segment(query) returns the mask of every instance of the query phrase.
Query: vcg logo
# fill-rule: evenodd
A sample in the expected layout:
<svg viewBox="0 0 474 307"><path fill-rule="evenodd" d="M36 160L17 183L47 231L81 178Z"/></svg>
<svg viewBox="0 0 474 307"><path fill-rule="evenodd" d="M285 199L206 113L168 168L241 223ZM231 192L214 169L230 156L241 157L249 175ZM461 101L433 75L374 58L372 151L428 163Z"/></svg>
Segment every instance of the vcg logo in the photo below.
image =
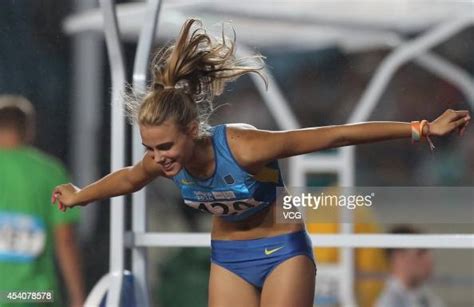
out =
<svg viewBox="0 0 474 307"><path fill-rule="evenodd" d="M302 213L298 211L285 211L281 214L283 214L283 218L287 220L301 220L302 218Z"/></svg>

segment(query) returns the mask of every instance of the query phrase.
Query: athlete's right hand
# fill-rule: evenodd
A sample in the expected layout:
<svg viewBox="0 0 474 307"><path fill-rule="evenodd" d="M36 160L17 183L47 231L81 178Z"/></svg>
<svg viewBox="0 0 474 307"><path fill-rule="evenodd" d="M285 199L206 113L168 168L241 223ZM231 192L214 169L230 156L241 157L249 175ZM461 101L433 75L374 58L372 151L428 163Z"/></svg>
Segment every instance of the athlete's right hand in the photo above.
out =
<svg viewBox="0 0 474 307"><path fill-rule="evenodd" d="M82 190L70 183L67 184L59 185L53 191L51 200L52 204L58 203L58 209L64 212L69 208L77 206L83 206L86 204L77 202L77 194Z"/></svg>

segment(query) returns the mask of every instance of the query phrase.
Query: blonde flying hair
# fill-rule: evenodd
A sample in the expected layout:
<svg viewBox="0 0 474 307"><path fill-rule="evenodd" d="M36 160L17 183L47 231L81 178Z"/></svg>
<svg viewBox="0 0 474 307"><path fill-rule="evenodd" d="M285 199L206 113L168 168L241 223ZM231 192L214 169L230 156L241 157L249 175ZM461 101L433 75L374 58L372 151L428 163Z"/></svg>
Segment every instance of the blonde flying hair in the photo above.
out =
<svg viewBox="0 0 474 307"><path fill-rule="evenodd" d="M234 80L246 73L256 73L263 79L266 85L266 80L261 71L264 67L263 56L258 55L237 59L235 55L235 31L233 41L225 37L223 26L221 39L217 39L208 34L200 21L196 19L188 19L184 24L176 41L158 52L153 59L151 65L152 83L142 98L127 99L126 106L127 114L130 120L144 126L157 126L169 119L173 119L180 129L184 130L191 123L195 121L199 123L199 137L208 135L209 128L208 119L214 109L213 104L214 97L222 94L227 82Z"/></svg>

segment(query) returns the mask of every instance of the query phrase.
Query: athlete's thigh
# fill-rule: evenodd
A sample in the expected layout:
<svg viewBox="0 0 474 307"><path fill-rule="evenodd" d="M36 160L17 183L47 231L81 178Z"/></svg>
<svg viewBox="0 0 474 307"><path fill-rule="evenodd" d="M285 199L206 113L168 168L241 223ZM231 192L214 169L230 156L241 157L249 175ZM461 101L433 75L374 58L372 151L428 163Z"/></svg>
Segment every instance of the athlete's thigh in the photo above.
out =
<svg viewBox="0 0 474 307"><path fill-rule="evenodd" d="M209 307L259 307L260 293L256 288L235 274L217 264L211 263L210 277L209 282Z"/></svg>
<svg viewBox="0 0 474 307"><path fill-rule="evenodd" d="M315 283L315 268L314 264L310 258L304 255L300 255L291 258L278 265L269 275L264 283L261 295L261 303L260 307L309 307L313 306Z"/></svg>

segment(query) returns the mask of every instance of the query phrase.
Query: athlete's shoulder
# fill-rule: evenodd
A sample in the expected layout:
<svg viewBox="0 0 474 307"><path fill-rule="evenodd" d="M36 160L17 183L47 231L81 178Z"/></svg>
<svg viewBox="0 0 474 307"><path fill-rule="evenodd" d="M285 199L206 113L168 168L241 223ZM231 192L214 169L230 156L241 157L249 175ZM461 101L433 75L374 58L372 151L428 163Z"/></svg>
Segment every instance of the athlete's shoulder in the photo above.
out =
<svg viewBox="0 0 474 307"><path fill-rule="evenodd" d="M227 139L229 148L239 165L249 172L252 173L256 173L261 166L259 162L255 157L255 153L260 150L258 144L262 142L262 139L266 137L266 132L258 129L251 125L238 123L240 124L227 124Z"/></svg>
<svg viewBox="0 0 474 307"><path fill-rule="evenodd" d="M227 124L225 125L226 129L226 135L229 142L237 142L239 143L244 141L250 137L255 134L255 132L259 130L254 126L249 124L243 123L230 123L232 124Z"/></svg>
<svg viewBox="0 0 474 307"><path fill-rule="evenodd" d="M225 125L227 129L228 130L236 131L243 130L256 130L258 129L254 126L246 123L230 123Z"/></svg>

